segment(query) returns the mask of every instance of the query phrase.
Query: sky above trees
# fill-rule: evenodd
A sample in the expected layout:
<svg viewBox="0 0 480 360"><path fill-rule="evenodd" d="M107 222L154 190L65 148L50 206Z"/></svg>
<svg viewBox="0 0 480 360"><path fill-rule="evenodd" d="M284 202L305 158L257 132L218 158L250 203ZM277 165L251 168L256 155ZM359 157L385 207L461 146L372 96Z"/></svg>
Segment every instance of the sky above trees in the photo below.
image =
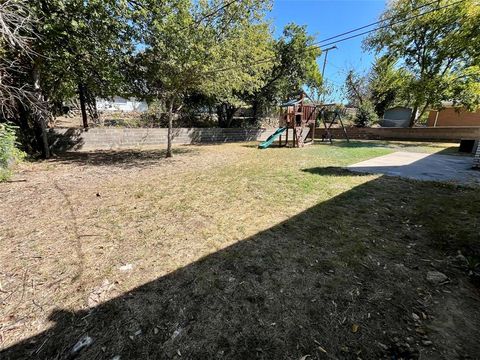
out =
<svg viewBox="0 0 480 360"><path fill-rule="evenodd" d="M275 28L275 35L279 35L286 24L290 22L308 26L308 32L313 35L319 40L330 37L351 29L376 21L385 8L385 1L381 0L275 0L272 11L269 15ZM366 71L370 68L374 58L373 54L362 50L362 36L337 44L338 49L329 52L328 63L325 73L326 79L333 83L334 89L333 100L338 101L343 100L341 91L348 69L354 68L360 72ZM323 55L318 61L323 63Z"/></svg>

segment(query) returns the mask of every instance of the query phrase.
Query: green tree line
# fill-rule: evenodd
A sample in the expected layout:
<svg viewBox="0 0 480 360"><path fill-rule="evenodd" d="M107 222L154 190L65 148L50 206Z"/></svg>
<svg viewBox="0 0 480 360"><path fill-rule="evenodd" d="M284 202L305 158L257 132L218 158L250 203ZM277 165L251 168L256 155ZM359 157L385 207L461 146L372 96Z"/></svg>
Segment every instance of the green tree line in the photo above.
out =
<svg viewBox="0 0 480 360"><path fill-rule="evenodd" d="M346 96L350 103L359 107L363 119L381 117L387 108L394 105L410 106L413 110L410 120L410 126L415 126L428 109L441 109L444 101L452 103L460 109L475 110L480 106L480 4L477 0L441 0L433 2L429 0L403 1L397 0L391 2L379 19L386 21L364 41L364 48L378 54L369 74L363 76L353 70L348 73L345 84Z"/></svg>
<svg viewBox="0 0 480 360"><path fill-rule="evenodd" d="M162 104L159 108L166 114L169 131L167 156L171 156L171 130L177 117L192 102L213 106L219 115L219 126L230 126L235 109L250 104L257 115L277 101L281 101L300 92L304 86L320 87L322 81L316 60L322 51L309 46L314 40L304 27L293 24L288 25L280 38L274 39L272 26L265 17L272 4L270 0L247 0L235 1L213 0L7 0L4 4L14 4L16 9L0 8L0 18L14 9L20 23L10 25L22 39L21 46L11 43L6 31L2 31L2 68L8 75L8 83L20 90L16 98L8 97L9 89L0 88L7 101L2 101L3 115L0 121L11 121L20 128L21 141L28 152L49 156L49 146L46 134L48 120L62 111L63 104L70 99L78 99L84 125L97 118L95 99L111 97L115 95L135 97Z"/></svg>

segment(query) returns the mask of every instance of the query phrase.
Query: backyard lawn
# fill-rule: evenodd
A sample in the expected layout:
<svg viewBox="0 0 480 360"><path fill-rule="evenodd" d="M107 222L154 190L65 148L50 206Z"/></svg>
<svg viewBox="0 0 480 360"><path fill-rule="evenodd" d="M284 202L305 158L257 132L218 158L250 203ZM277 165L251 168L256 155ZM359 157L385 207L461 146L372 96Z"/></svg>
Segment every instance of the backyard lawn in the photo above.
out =
<svg viewBox="0 0 480 360"><path fill-rule="evenodd" d="M0 184L0 359L62 359L76 357L83 359L209 359L213 358L260 359L436 359L477 358L480 353L480 296L476 265L480 260L480 189L351 173L341 167L398 150L452 153L452 144L390 142L339 142L332 146L320 144L300 149L273 148L259 151L253 143L177 147L173 159L163 159L163 150L157 149L68 154L49 161L23 164L11 183ZM73 350L79 339L87 346Z"/></svg>

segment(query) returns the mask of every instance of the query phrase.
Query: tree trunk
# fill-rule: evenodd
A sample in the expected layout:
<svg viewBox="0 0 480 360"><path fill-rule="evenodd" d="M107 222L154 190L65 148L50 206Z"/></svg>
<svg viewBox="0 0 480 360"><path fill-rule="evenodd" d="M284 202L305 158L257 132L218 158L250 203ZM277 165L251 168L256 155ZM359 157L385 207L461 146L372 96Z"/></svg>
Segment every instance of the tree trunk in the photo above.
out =
<svg viewBox="0 0 480 360"><path fill-rule="evenodd" d="M430 106L429 103L426 103L420 111L417 118L417 121L421 119L423 115L429 106Z"/></svg>
<svg viewBox="0 0 480 360"><path fill-rule="evenodd" d="M258 109L259 111L258 101L256 100L254 100L252 106L252 115L255 121L257 122L258 120Z"/></svg>
<svg viewBox="0 0 480 360"><path fill-rule="evenodd" d="M50 156L50 152L49 147L47 130L46 121L46 110L44 113L42 104L44 101L40 81L40 73L38 68L38 64L35 64L33 70L34 90L36 95L39 102L39 106L43 109L39 111L38 115L38 120L40 124L42 141L43 145L43 155L47 160Z"/></svg>
<svg viewBox="0 0 480 360"><path fill-rule="evenodd" d="M237 107L226 105L226 126L227 128L231 127L234 115L238 109Z"/></svg>
<svg viewBox="0 0 480 360"><path fill-rule="evenodd" d="M78 84L78 89L80 105L82 117L83 127L88 130L88 118L86 108L86 97L85 86L82 84Z"/></svg>
<svg viewBox="0 0 480 360"><path fill-rule="evenodd" d="M96 99L94 95L86 89L85 88L85 92L86 104L88 109L88 113L94 124L99 124L99 115L97 109L96 103Z"/></svg>
<svg viewBox="0 0 480 360"><path fill-rule="evenodd" d="M413 127L415 125L416 121L416 116L418 109L418 105L415 105L412 111L412 112L409 123L409 127Z"/></svg>
<svg viewBox="0 0 480 360"><path fill-rule="evenodd" d="M169 158L173 156L172 152L172 148L173 118L173 101L171 101L168 105L168 122L167 141L167 145L166 158Z"/></svg>
<svg viewBox="0 0 480 360"><path fill-rule="evenodd" d="M217 112L218 122L218 126L222 128L226 127L226 112L224 106L224 104L221 104L217 106Z"/></svg>

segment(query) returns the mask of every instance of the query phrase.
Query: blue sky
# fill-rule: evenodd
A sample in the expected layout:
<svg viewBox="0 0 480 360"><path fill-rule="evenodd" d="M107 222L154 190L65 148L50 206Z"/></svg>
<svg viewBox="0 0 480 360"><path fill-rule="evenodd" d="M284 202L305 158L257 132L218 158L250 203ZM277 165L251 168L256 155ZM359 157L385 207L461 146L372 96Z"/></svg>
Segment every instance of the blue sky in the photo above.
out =
<svg viewBox="0 0 480 360"><path fill-rule="evenodd" d="M294 22L300 25L307 25L309 33L319 40L374 22L385 8L385 0L274 0L273 10L270 15L275 31L276 36L280 36L284 26L290 22ZM325 77L328 81L333 83L336 93L331 100L338 101L342 100L339 91L344 82L346 70L353 68L359 71L365 71L369 69L373 59L373 54L366 53L361 48L363 36L336 44L338 49L330 51L328 55L328 61L325 73ZM323 63L323 54L319 61L321 66Z"/></svg>

